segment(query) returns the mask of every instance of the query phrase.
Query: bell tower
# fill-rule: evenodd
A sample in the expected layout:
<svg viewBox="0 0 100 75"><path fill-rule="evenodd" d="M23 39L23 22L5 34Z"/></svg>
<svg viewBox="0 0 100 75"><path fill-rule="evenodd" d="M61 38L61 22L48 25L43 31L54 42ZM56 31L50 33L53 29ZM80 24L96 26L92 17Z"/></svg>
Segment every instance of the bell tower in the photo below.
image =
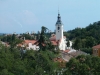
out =
<svg viewBox="0 0 100 75"><path fill-rule="evenodd" d="M56 29L56 40L64 39L63 38L63 25L61 19L60 13L58 11L58 15L56 25L55 23Z"/></svg>

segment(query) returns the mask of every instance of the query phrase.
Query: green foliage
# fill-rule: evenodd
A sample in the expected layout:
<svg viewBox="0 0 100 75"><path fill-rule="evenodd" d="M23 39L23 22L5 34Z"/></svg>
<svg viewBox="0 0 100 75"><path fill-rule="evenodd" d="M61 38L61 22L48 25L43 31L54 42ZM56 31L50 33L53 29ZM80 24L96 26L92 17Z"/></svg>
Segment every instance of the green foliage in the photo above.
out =
<svg viewBox="0 0 100 75"><path fill-rule="evenodd" d="M91 48L96 45L100 44L100 21L96 22L93 22L95 23L91 24L85 28L76 28L67 32L66 35L67 33L67 37L68 39L73 41L73 43L72 47L77 50L79 50L79 49L88 53L92 54L92 50L89 48Z"/></svg>
<svg viewBox="0 0 100 75"><path fill-rule="evenodd" d="M81 38L80 40L80 38L76 38L72 46L74 49L78 50L82 48Z"/></svg>
<svg viewBox="0 0 100 75"><path fill-rule="evenodd" d="M70 47L70 43L68 39L67 46L68 47Z"/></svg>
<svg viewBox="0 0 100 75"><path fill-rule="evenodd" d="M32 34L23 34L18 38L25 37L22 39L26 38L24 39L34 40L35 38L35 34L30 35Z"/></svg>
<svg viewBox="0 0 100 75"><path fill-rule="evenodd" d="M41 30L40 37L38 41L40 49L41 50L45 50L46 47L43 46L47 44L45 44L47 38L46 37L45 35L47 28L43 26L42 25Z"/></svg>
<svg viewBox="0 0 100 75"><path fill-rule="evenodd" d="M21 57L21 51L18 49L14 47L14 49L13 47L11 52L11 48L3 46L4 45L0 44L0 75L53 75L51 74L55 75L55 72L54 71L59 69L58 64L58 63L53 61L53 59L58 55L53 53L55 52L51 51L53 50L39 51L35 51L31 50L25 51L27 52L23 54L23 57Z"/></svg>
<svg viewBox="0 0 100 75"><path fill-rule="evenodd" d="M69 36L66 36L70 39L68 40L75 40L76 38L80 38L82 43L82 48L90 48L95 45L98 44L100 44L100 21L96 22L92 24L91 24L85 28L77 28L73 30L68 31L67 34L69 34Z"/></svg>
<svg viewBox="0 0 100 75"><path fill-rule="evenodd" d="M46 33L48 29L49 28L47 28L43 26L42 25L41 30L40 37L38 41L40 49L41 50L46 51L44 50L49 50L53 51L54 50L54 46L50 43L52 42L47 38L47 33Z"/></svg>
<svg viewBox="0 0 100 75"><path fill-rule="evenodd" d="M100 73L99 71L100 67L100 58L99 57L89 56L91 55L86 56L82 55L75 58L73 58L66 64L66 68L67 68L65 72L63 73L65 74L69 73L71 75L99 75Z"/></svg>
<svg viewBox="0 0 100 75"><path fill-rule="evenodd" d="M18 38L17 38L15 34L11 34L13 35L9 35L5 36L5 35L1 37L1 41L6 42L8 42L11 46L12 44L12 47L16 46L16 44L18 44L22 42L24 40L22 40Z"/></svg>
<svg viewBox="0 0 100 75"><path fill-rule="evenodd" d="M92 54L92 48L81 48L81 51L85 52L89 54Z"/></svg>

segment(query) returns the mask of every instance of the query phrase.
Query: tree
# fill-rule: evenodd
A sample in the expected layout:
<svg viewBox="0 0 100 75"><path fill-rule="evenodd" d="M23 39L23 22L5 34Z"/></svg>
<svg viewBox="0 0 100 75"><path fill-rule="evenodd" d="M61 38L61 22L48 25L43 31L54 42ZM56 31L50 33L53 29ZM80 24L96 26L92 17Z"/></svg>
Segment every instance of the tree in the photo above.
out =
<svg viewBox="0 0 100 75"><path fill-rule="evenodd" d="M82 46L81 39L80 38L76 38L72 46L74 49L79 50Z"/></svg>
<svg viewBox="0 0 100 75"><path fill-rule="evenodd" d="M44 48L45 43L46 39L45 35L47 28L43 26L42 25L41 30L40 39L38 41L40 49L41 50L45 49Z"/></svg>
<svg viewBox="0 0 100 75"><path fill-rule="evenodd" d="M43 26L42 25L41 30L40 37L37 43L39 43L40 50L45 50L49 49L50 50L54 49L54 46L52 45L50 40L46 37L46 33L48 29L49 28L47 28Z"/></svg>
<svg viewBox="0 0 100 75"><path fill-rule="evenodd" d="M35 51L31 50L25 51L27 52L23 54L23 58L21 58L21 53L19 49L15 48L13 48L15 50L11 51L10 49L12 48L7 47L5 49L5 46L1 44L0 45L0 75L49 75L47 74L52 75L52 74L55 75L55 70L58 71L59 67L58 68L58 63L53 61L53 60L57 55L58 54L54 54L54 52L50 50L48 50L42 51L42 50L38 52L39 51Z"/></svg>
<svg viewBox="0 0 100 75"><path fill-rule="evenodd" d="M68 39L67 43L67 47L70 47L70 41Z"/></svg>
<svg viewBox="0 0 100 75"><path fill-rule="evenodd" d="M86 37L86 48L90 48L94 46L95 45L96 45L95 39L92 37Z"/></svg>
<svg viewBox="0 0 100 75"><path fill-rule="evenodd" d="M99 61L100 63L100 58L99 57L89 56L91 55L84 56L86 55L81 55L75 58L73 58L67 63L66 64L66 72L65 70L64 74L68 74L67 73L71 75L99 75L100 74L99 70L100 66L98 65L100 65Z"/></svg>

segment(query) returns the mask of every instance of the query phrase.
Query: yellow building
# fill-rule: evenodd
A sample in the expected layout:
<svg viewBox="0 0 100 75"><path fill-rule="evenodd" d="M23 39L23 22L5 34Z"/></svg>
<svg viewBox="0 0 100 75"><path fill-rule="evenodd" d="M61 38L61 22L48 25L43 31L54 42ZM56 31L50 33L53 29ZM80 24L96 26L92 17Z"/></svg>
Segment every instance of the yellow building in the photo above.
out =
<svg viewBox="0 0 100 75"><path fill-rule="evenodd" d="M99 56L100 58L100 44L92 47L93 51L93 55L95 56Z"/></svg>

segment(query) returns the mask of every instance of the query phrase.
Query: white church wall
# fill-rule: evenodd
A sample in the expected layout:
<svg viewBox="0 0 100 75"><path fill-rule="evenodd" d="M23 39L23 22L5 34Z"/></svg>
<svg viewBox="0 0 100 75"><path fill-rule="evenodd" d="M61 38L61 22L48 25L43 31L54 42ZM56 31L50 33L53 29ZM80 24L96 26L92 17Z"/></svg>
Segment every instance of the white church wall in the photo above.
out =
<svg viewBox="0 0 100 75"><path fill-rule="evenodd" d="M64 40L62 39L60 43L59 44L59 49L61 50L65 50L66 48L66 44Z"/></svg>
<svg viewBox="0 0 100 75"><path fill-rule="evenodd" d="M58 40L62 38L63 38L63 25L58 25L57 23L56 28L56 40ZM59 30L58 28L59 26Z"/></svg>

